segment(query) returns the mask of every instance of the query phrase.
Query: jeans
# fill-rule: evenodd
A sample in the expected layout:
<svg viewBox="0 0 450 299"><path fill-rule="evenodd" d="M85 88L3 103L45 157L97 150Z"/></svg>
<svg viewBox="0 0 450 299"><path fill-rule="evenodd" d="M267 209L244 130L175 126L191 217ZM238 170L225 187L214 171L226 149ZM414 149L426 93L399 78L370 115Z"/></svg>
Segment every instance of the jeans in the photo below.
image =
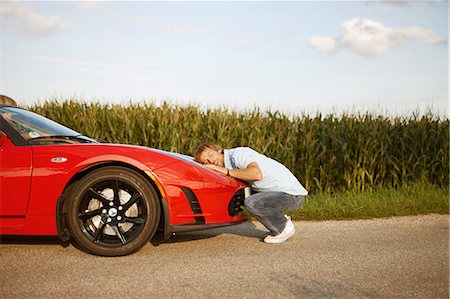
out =
<svg viewBox="0 0 450 299"><path fill-rule="evenodd" d="M282 212L289 210L295 210L301 207L304 201L305 197L301 195L293 195L282 192L263 192L259 193L256 193L246 198L244 203L248 211L269 230L271 235L278 235L283 231L286 225L287 221Z"/></svg>

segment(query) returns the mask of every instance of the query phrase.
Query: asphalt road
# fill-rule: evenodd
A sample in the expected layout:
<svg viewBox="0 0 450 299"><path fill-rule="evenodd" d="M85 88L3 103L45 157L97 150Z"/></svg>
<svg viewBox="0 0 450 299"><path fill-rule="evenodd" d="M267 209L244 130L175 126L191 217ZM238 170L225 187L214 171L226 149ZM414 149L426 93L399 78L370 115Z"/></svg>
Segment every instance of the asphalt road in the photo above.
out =
<svg viewBox="0 0 450 299"><path fill-rule="evenodd" d="M170 242L154 245L150 243L137 253L126 257L108 258L93 256L80 251L72 246L63 249L54 238L3 238L0 245L0 298L46 298L59 297L104 298L108 297L137 298L336 298L449 298L449 215L429 215L424 216L357 221L295 222L297 234L284 244L269 245L260 241L267 233L259 223L249 222L236 226L174 236Z"/></svg>

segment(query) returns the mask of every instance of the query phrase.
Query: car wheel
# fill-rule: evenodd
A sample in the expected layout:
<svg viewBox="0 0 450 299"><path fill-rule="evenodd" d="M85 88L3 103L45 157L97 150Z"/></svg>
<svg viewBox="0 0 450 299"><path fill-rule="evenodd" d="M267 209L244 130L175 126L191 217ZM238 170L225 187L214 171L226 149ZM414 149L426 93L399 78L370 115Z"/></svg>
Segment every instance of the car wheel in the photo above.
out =
<svg viewBox="0 0 450 299"><path fill-rule="evenodd" d="M147 243L153 236L157 228L160 216L160 207L156 191L148 181L138 173L123 167L104 167L90 173L81 179L72 191L68 205L68 223L71 234L77 243L85 250L91 253L104 256L116 256L125 255L135 252Z"/></svg>

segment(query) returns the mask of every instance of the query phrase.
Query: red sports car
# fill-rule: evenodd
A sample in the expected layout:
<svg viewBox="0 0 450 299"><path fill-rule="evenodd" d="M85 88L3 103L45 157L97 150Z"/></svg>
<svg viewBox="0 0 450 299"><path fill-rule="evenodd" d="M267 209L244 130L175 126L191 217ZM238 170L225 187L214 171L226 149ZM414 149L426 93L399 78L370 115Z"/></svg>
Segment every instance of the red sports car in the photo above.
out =
<svg viewBox="0 0 450 299"><path fill-rule="evenodd" d="M65 245L72 239L86 251L97 255L110 256L126 255L136 251L152 239L158 229L163 231L166 241L173 233L225 226L240 223L246 219L237 213L250 190L244 182L219 174L193 161L192 157L140 146L101 143L37 114L14 106L0 105L0 235L38 235L59 236Z"/></svg>

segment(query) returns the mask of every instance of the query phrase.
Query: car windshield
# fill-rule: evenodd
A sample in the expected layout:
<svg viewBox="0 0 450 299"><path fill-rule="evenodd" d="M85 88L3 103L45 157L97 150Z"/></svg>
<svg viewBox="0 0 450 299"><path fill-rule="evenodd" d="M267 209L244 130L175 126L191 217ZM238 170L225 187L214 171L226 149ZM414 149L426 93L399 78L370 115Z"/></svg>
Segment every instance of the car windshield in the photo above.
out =
<svg viewBox="0 0 450 299"><path fill-rule="evenodd" d="M23 109L12 107L0 107L0 115L16 130L23 136L26 132L27 138L25 139L31 140L39 138L52 137L58 136L71 137L80 136L80 133L70 129L51 120L29 111Z"/></svg>

